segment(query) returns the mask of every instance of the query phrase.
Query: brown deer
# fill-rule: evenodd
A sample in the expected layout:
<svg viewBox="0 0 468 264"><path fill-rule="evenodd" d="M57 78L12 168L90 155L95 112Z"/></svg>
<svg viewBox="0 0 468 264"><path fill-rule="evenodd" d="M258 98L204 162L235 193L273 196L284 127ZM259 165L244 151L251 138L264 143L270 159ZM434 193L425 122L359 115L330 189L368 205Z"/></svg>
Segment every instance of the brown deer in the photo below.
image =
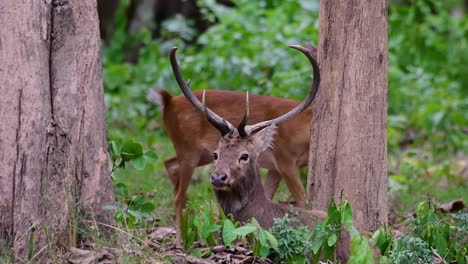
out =
<svg viewBox="0 0 468 264"><path fill-rule="evenodd" d="M295 117L307 109L314 99L318 91L320 80L320 74L318 65L313 55L313 49L310 45L305 47L295 45L289 46L301 52L309 59L313 69L313 80L308 96L297 106L281 116L265 121L250 125L246 125L250 115L249 96L246 96L246 108L244 116L236 128L228 121L207 107L204 92L202 96L202 103L190 90L188 83L184 82L176 59L176 47L171 50L170 57L175 77L184 95L197 109L205 115L210 124L222 134L218 146L213 155L215 162L215 169L211 176L211 181L217 201L226 214L232 214L235 220L245 223L254 217L263 228L271 228L274 218L280 218L292 210L286 205L277 203L270 200L267 196L261 182L259 159L261 153L271 148L279 125ZM313 226L318 220L326 217L326 212L296 208L291 209L299 214L298 218L304 225ZM340 259L345 260L349 253L349 236L346 232L342 232L342 239L338 246L338 255Z"/></svg>

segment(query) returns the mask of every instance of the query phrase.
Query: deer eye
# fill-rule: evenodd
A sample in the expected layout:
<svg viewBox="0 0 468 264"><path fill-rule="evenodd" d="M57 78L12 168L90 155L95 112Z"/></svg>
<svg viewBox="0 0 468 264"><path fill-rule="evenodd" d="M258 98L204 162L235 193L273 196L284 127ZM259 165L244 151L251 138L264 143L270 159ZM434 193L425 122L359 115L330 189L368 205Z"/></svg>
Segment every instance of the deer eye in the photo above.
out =
<svg viewBox="0 0 468 264"><path fill-rule="evenodd" d="M215 151L213 154L214 161L215 160L219 159L218 158L218 155Z"/></svg>
<svg viewBox="0 0 468 264"><path fill-rule="evenodd" d="M242 154L240 158L240 160L247 161L249 157L249 155L247 154Z"/></svg>

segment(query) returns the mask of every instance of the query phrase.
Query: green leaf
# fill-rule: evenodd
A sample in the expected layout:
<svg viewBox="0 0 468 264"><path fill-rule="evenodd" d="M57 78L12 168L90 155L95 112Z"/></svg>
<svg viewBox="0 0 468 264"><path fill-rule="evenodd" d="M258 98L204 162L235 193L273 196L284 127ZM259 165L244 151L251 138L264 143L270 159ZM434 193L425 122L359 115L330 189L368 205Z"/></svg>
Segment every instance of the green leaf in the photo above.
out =
<svg viewBox="0 0 468 264"><path fill-rule="evenodd" d="M232 242L237 238L237 235L233 233L233 231L235 228L235 227L231 220L227 219L224 220L223 231L222 236L224 244L225 245L229 247L232 246Z"/></svg>
<svg viewBox="0 0 468 264"><path fill-rule="evenodd" d="M249 226L245 225L247 226L242 226L235 229L231 232L234 234L241 237L245 237L245 236L254 232L257 228L258 227L253 226Z"/></svg>
<svg viewBox="0 0 468 264"><path fill-rule="evenodd" d="M114 186L114 192L116 196L120 196L124 197L128 196L128 190L126 185L122 183L119 183Z"/></svg>
<svg viewBox="0 0 468 264"><path fill-rule="evenodd" d="M373 252L369 244L367 238L363 237L353 226L351 231L350 229L351 239L350 257L347 263L350 264L374 264L373 256Z"/></svg>
<svg viewBox="0 0 468 264"><path fill-rule="evenodd" d="M346 201L344 201L341 205L341 210L342 222L344 225L344 226L348 228L352 226L353 222L352 211L350 204Z"/></svg>
<svg viewBox="0 0 468 264"><path fill-rule="evenodd" d="M144 203L145 199L146 198L142 195L139 195L132 199L128 205L129 209L135 210L139 210Z"/></svg>
<svg viewBox="0 0 468 264"><path fill-rule="evenodd" d="M259 255L262 259L266 259L268 256L270 252L270 247L267 245L261 244L260 246Z"/></svg>
<svg viewBox="0 0 468 264"><path fill-rule="evenodd" d="M136 157L130 161L130 162L134 168L140 171L144 170L144 169L146 166L146 161L145 156L138 156Z"/></svg>
<svg viewBox="0 0 468 264"><path fill-rule="evenodd" d="M373 236L372 234L372 239L382 255L384 255L391 241L391 233L389 232L387 232L386 228L383 227L374 232Z"/></svg>
<svg viewBox="0 0 468 264"><path fill-rule="evenodd" d="M336 243L338 238L336 233L331 234L328 238L327 243L327 245L330 247L334 246Z"/></svg>
<svg viewBox="0 0 468 264"><path fill-rule="evenodd" d="M145 203L141 206L140 211L148 213L153 211L155 208L154 204L150 202L147 202Z"/></svg>
<svg viewBox="0 0 468 264"><path fill-rule="evenodd" d="M121 152L122 145L118 142L116 141L110 141L109 144L109 150L111 154L112 157L115 157L120 156Z"/></svg>
<svg viewBox="0 0 468 264"><path fill-rule="evenodd" d="M270 232L266 231L265 232L265 233L267 237L267 239L271 247L276 250L278 249L278 241Z"/></svg>
<svg viewBox="0 0 468 264"><path fill-rule="evenodd" d="M306 256L304 255L294 255L292 258L288 259L288 264L304 264L308 263L307 260Z"/></svg>
<svg viewBox="0 0 468 264"><path fill-rule="evenodd" d="M143 155L143 149L142 145L133 141L126 141L123 145L121 151L121 155L124 161L129 161L135 159L135 158Z"/></svg>
<svg viewBox="0 0 468 264"><path fill-rule="evenodd" d="M158 156L156 152L152 150L148 150L150 151L145 152L144 156L148 158L149 159L157 160L158 158Z"/></svg>

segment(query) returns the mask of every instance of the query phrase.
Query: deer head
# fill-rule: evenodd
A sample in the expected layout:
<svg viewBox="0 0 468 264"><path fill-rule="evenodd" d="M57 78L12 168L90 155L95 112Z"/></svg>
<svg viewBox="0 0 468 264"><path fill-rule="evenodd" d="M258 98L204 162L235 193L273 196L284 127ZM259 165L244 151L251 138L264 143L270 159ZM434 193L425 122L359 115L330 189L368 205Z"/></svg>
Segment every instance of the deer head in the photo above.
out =
<svg viewBox="0 0 468 264"><path fill-rule="evenodd" d="M306 109L313 101L318 91L320 80L319 68L314 55L316 51L310 44L305 47L295 45L289 46L303 53L309 60L312 65L313 71L313 79L310 90L307 97L296 107L290 111L276 118L247 126L249 115L249 101L248 92L246 95L246 109L242 120L236 129L232 124L215 113L208 108L205 103L205 93L203 93L202 102L192 93L189 83L183 80L176 57L177 48L172 48L170 54L170 59L173 71L177 82L186 98L200 111L204 113L207 119L222 135L217 150L212 154L215 161L215 169L211 176L211 182L215 190L228 192L232 191L245 189L245 186L254 186L261 185L261 180L259 174L258 158L261 153L271 146L277 126L282 123L296 116Z"/></svg>

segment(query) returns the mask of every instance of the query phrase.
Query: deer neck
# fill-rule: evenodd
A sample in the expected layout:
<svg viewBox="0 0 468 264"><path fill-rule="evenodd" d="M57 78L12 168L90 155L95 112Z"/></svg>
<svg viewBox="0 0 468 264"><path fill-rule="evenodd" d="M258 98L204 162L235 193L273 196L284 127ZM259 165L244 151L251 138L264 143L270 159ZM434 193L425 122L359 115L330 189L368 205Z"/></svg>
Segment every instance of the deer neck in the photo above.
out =
<svg viewBox="0 0 468 264"><path fill-rule="evenodd" d="M242 214L242 211L250 207L251 205L261 203L267 200L263 187L261 180L260 171L259 167L257 166L251 170L251 174L244 177L242 179L237 186L228 191L220 190L215 190L215 195L218 202L226 215L233 214L234 216Z"/></svg>

